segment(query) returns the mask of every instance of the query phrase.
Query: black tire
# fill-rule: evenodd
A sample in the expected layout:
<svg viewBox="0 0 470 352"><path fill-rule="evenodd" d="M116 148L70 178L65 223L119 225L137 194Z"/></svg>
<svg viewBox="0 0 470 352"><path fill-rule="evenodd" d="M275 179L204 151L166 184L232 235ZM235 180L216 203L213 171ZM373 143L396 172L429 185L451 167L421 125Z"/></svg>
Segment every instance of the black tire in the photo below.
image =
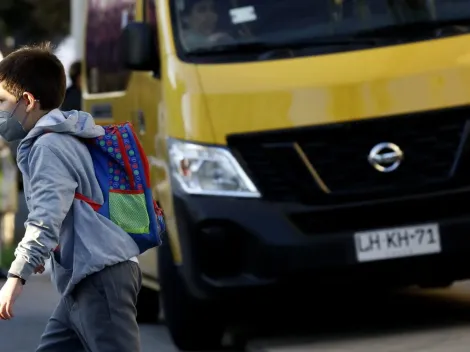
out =
<svg viewBox="0 0 470 352"><path fill-rule="evenodd" d="M160 311L160 296L159 292L142 286L138 296L136 308L137 310L137 321L140 323L154 324L158 323L159 319Z"/></svg>
<svg viewBox="0 0 470 352"><path fill-rule="evenodd" d="M446 280L441 280L443 281L438 281L423 283L418 286L422 289L446 289L452 287L454 283L454 281Z"/></svg>
<svg viewBox="0 0 470 352"><path fill-rule="evenodd" d="M159 250L158 260L159 264L159 275L161 286L162 303L166 324L175 345L182 351L203 351L220 350L222 346L221 342L225 328L224 323L221 316L217 314L217 303L198 300L190 295L174 263L170 248L168 244L164 244Z"/></svg>

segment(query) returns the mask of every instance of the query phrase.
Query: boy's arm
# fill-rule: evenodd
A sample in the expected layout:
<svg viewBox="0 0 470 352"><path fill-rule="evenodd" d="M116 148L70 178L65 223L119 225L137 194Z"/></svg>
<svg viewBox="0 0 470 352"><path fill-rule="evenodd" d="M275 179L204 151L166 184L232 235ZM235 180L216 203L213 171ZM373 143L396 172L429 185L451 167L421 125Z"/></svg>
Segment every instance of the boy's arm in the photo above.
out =
<svg viewBox="0 0 470 352"><path fill-rule="evenodd" d="M67 169L64 163L49 147L39 144L35 144L30 153L28 161L31 190L29 195L30 211L26 223L26 232L15 252L15 258L8 272L27 280L38 265L44 265L45 259L49 258L51 252L58 244L61 225L73 202L77 186L77 182Z"/></svg>

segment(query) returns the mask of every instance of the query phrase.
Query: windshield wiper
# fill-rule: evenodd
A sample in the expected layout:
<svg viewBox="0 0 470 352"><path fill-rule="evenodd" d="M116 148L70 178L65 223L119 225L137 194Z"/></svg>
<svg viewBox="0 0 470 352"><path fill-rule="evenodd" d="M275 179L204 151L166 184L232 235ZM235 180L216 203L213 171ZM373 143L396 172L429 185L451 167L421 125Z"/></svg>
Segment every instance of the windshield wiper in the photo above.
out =
<svg viewBox="0 0 470 352"><path fill-rule="evenodd" d="M384 38L406 39L418 36L427 36L431 33L433 35L438 36L447 31L452 31L448 34L455 34L469 32L469 30L462 30L462 27L466 26L470 26L470 18L462 18L464 19L459 19L436 21L423 21L391 25L377 28L364 30L356 33L355 36L363 39L371 37L378 38Z"/></svg>
<svg viewBox="0 0 470 352"><path fill-rule="evenodd" d="M258 52L267 50L271 50L274 48L269 43L261 42L243 42L241 43L221 44L217 44L212 46L202 47L191 50L186 53L189 55L205 55L226 53L241 52Z"/></svg>
<svg viewBox="0 0 470 352"><path fill-rule="evenodd" d="M342 46L354 45L371 46L377 45L379 41L383 41L384 40L371 37L341 36L334 36L330 38L314 38L288 42L268 41L258 41L244 42L225 44L221 44L208 47L202 47L187 52L188 55L216 55L224 53L262 53L275 50L286 50L301 49L311 47Z"/></svg>

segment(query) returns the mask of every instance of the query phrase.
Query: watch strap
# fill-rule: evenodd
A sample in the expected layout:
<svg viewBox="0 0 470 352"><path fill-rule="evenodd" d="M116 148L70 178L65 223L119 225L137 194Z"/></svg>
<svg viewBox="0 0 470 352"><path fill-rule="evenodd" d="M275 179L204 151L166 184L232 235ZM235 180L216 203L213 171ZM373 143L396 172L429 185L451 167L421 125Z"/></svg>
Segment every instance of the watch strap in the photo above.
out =
<svg viewBox="0 0 470 352"><path fill-rule="evenodd" d="M26 282L27 281L17 275L10 273L8 273L7 276L7 278L16 278L21 280L19 281L23 284L21 285L25 285Z"/></svg>

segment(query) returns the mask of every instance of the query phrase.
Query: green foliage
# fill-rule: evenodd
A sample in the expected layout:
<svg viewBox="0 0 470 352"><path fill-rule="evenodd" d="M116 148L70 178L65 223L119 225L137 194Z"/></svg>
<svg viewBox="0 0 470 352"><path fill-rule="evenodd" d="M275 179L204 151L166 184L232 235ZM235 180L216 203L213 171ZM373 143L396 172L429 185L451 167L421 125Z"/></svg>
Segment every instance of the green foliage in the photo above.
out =
<svg viewBox="0 0 470 352"><path fill-rule="evenodd" d="M6 247L1 249L0 258L0 268L4 269L8 269L15 258L14 256L14 252L15 248L12 246L10 247Z"/></svg>
<svg viewBox="0 0 470 352"><path fill-rule="evenodd" d="M70 0L0 0L0 40L2 40L7 36L11 36L15 38L18 45L33 43L45 40L50 40L53 42L57 42L64 38L69 33L70 13Z"/></svg>

